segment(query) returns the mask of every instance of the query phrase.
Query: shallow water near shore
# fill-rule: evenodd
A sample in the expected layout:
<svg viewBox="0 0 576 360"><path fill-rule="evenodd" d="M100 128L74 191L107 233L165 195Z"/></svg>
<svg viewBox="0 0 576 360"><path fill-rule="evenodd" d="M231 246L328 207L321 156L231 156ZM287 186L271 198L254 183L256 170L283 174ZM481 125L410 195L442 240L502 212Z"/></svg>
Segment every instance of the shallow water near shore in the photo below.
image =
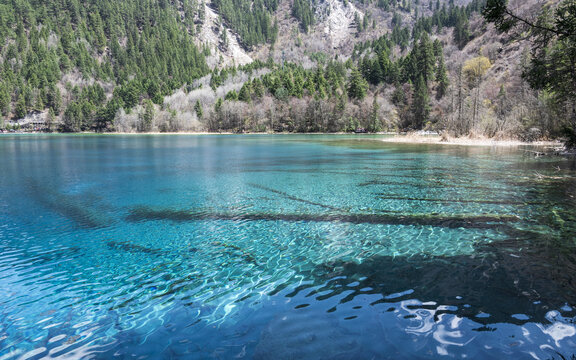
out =
<svg viewBox="0 0 576 360"><path fill-rule="evenodd" d="M219 359L404 359L469 358L564 359L576 354L576 165L574 158L530 156L529 147L488 147L384 143L381 136L317 135L48 136L44 135L0 136L0 359L80 358Z"/></svg>

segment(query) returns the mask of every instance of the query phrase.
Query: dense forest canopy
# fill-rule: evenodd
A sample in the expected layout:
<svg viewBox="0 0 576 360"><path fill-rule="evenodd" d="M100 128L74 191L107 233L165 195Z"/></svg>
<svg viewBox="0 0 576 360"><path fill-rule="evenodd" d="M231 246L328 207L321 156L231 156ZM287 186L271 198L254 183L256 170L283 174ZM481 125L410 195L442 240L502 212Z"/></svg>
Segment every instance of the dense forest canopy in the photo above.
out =
<svg viewBox="0 0 576 360"><path fill-rule="evenodd" d="M271 13L277 9L278 5L278 0L257 0L253 1L239 0L214 0L213 3L228 23L240 36L240 40L246 47L251 48L258 44L274 42L276 38L278 30L277 25L272 18Z"/></svg>
<svg viewBox="0 0 576 360"><path fill-rule="evenodd" d="M202 52L193 42L192 28L186 26L188 19L180 17L178 11L165 0L157 1L139 0L115 1L100 0L86 1L68 0L64 1L4 0L0 4L0 33L5 45L1 47L2 63L2 74L0 82L0 107L3 116L24 117L28 111L49 109L51 116L63 115L65 129L72 131L87 130L93 127L105 128L111 123L117 110L122 107L131 108L145 98L161 104L165 95L207 73L208 69ZM66 94L57 86L65 74L76 74L75 81L65 82ZM114 97L106 101L103 87L113 88ZM68 105L63 109L63 95ZM184 11L189 3L183 1Z"/></svg>
<svg viewBox="0 0 576 360"><path fill-rule="evenodd" d="M162 0L90 1L65 0L0 0L0 128L14 125L36 111L46 115L47 129L67 131L168 131L191 130L230 131L351 131L361 127L370 131L435 129L459 136L471 134L531 139L556 137L576 126L574 0L544 6L526 3L522 11L538 9L539 16L525 19L509 10L503 0L473 0L460 5L451 0L365 0L361 1L267 0ZM246 52L253 62L240 66L233 62L236 52ZM524 51L524 38L514 36L528 27L533 46ZM504 34L498 35L481 18L482 9L487 20L494 22ZM206 27L218 35L215 44L206 36ZM222 56L231 56L232 65L223 65ZM332 41L343 36L344 42Z"/></svg>

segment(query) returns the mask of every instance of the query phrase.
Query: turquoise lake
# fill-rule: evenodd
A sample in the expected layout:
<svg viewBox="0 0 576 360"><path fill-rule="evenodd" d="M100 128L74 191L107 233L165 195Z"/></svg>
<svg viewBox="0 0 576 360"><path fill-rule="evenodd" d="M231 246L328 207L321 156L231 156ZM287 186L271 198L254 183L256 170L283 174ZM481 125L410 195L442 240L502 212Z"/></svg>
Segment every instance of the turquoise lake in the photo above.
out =
<svg viewBox="0 0 576 360"><path fill-rule="evenodd" d="M576 357L576 162L574 158L532 156L528 147L490 147L392 144L380 141L381 135L146 135L122 136L0 135L0 359L416 359L570 359Z"/></svg>

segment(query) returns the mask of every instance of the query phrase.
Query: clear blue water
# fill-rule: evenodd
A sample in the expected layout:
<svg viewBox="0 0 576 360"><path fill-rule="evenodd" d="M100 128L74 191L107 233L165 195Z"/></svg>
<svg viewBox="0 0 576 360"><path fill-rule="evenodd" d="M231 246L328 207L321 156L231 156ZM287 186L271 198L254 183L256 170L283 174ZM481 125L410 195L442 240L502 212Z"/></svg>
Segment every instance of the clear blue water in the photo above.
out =
<svg viewBox="0 0 576 360"><path fill-rule="evenodd" d="M4 136L0 137L0 359L80 358L195 359L417 359L456 358L493 359L564 359L576 353L576 161L559 157L533 159L523 148L503 148L388 144L369 136Z"/></svg>

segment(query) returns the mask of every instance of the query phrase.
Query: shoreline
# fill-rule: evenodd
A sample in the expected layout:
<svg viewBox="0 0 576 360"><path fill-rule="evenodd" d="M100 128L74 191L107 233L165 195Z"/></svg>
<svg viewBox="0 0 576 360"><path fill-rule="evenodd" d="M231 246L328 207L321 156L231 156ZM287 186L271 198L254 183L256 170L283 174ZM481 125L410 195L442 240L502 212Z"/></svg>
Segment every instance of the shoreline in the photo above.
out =
<svg viewBox="0 0 576 360"><path fill-rule="evenodd" d="M476 138L465 137L455 138L451 137L443 139L440 135L430 134L407 134L387 132L375 133L359 134L339 132L340 133L274 133L270 132L248 133L220 132L149 132L143 133L121 132L98 133L92 132L66 133L26 132L5 132L0 135L61 135L68 136L73 135L114 136L168 136L181 135L185 136L196 135L200 136L213 135L234 135L238 136L251 135L260 135L264 136L271 135L277 136L290 135L324 135L355 136L360 140L364 139L374 141L379 141L387 143L410 144L450 145L469 146L491 146L504 147L527 146L534 146L563 147L563 143L559 140L541 141L528 142L516 140L498 140L480 137ZM379 135L383 138L374 138Z"/></svg>
<svg viewBox="0 0 576 360"><path fill-rule="evenodd" d="M389 138L384 138L380 140L383 142L394 143L417 144L446 145L471 146L492 146L505 147L528 146L537 146L564 147L562 142L558 140L552 141L540 141L528 142L517 140L498 140L487 138L471 138L467 137L453 138L452 137L445 139L438 135L412 135L395 135Z"/></svg>

